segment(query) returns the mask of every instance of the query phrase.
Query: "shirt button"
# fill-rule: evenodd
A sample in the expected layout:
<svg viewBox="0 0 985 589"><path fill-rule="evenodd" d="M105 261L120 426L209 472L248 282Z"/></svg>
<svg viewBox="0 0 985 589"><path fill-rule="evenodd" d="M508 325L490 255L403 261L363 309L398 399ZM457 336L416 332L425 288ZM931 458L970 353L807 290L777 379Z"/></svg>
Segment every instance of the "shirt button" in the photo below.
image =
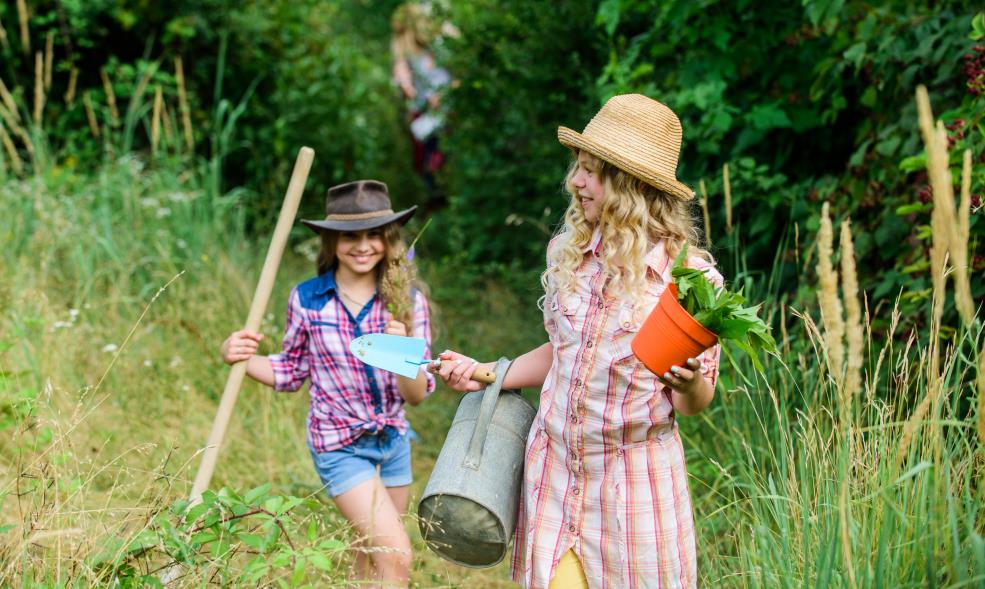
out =
<svg viewBox="0 0 985 589"><path fill-rule="evenodd" d="M622 328L625 330L629 330L631 326L631 324L627 321L622 323Z"/></svg>
<svg viewBox="0 0 985 589"><path fill-rule="evenodd" d="M574 383L575 387L579 387L582 385L582 381L579 377L578 379L576 379Z"/></svg>
<svg viewBox="0 0 985 589"><path fill-rule="evenodd" d="M580 489L577 487L575 487L572 491L573 495L577 496L578 495L580 494Z"/></svg>
<svg viewBox="0 0 985 589"><path fill-rule="evenodd" d="M600 309L604 307L604 304L602 300L599 300L597 304L597 307Z"/></svg>
<svg viewBox="0 0 985 589"><path fill-rule="evenodd" d="M593 346L593 342L591 340L587 342L586 346L587 348L591 348Z"/></svg>
<svg viewBox="0 0 985 589"><path fill-rule="evenodd" d="M574 524L570 524L568 528L569 532L574 533L575 533L576 529L576 527Z"/></svg>
<svg viewBox="0 0 985 589"><path fill-rule="evenodd" d="M578 420L577 415L573 413L570 417L571 417L571 422L575 424L577 424Z"/></svg>

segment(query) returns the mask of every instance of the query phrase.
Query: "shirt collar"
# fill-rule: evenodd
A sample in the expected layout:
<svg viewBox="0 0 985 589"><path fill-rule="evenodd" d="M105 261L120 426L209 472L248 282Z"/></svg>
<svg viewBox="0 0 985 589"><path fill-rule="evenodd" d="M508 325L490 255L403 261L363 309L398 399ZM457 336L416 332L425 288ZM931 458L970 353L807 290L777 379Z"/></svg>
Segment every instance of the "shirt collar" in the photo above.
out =
<svg viewBox="0 0 985 589"><path fill-rule="evenodd" d="M314 293L321 295L326 295L337 290L336 284L334 276L335 270L333 269L319 276L318 275Z"/></svg>
<svg viewBox="0 0 985 589"><path fill-rule="evenodd" d="M671 269L671 260L666 251L665 240L661 239L656 244L644 257L644 262L658 275L665 277L669 276Z"/></svg>
<svg viewBox="0 0 985 589"><path fill-rule="evenodd" d="M596 225L589 241L582 249L582 253L594 252L598 255L600 253L601 239L601 232L600 227Z"/></svg>

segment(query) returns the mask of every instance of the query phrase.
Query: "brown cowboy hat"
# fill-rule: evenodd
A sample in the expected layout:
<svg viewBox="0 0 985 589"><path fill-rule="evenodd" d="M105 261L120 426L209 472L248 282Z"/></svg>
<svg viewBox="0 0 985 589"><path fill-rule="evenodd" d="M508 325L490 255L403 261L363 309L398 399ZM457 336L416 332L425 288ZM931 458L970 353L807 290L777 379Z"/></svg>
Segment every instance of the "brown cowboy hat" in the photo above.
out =
<svg viewBox="0 0 985 589"><path fill-rule="evenodd" d="M583 150L611 164L661 190L685 200L690 200L694 195L693 190L676 179L676 171L682 138L682 126L674 112L662 103L640 94L616 95L609 99L581 133L562 126L558 128L558 141L564 145L579 150Z"/></svg>
<svg viewBox="0 0 985 589"><path fill-rule="evenodd" d="M409 220L416 210L416 205L397 213L393 211L386 183L374 180L361 180L334 186L328 189L326 199L326 220L302 220L302 224L319 233L326 230L337 231L359 231L376 228L395 222L402 224Z"/></svg>

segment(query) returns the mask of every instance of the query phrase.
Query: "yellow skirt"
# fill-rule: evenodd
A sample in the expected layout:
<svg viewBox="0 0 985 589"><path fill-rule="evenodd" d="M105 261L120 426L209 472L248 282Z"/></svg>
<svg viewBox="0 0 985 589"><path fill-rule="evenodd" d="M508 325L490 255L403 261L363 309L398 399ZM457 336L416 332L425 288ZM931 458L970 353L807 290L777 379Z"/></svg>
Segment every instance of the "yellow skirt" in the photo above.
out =
<svg viewBox="0 0 985 589"><path fill-rule="evenodd" d="M561 558L555 570L553 577L550 582L548 589L588 589L588 583L582 565L573 551L573 549L569 549Z"/></svg>

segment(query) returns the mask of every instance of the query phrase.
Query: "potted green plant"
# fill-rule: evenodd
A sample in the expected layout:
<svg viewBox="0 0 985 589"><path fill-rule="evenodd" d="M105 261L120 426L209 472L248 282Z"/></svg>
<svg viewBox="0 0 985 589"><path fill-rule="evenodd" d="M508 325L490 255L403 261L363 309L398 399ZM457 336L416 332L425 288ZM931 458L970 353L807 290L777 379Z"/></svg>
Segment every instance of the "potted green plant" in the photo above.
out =
<svg viewBox="0 0 985 589"><path fill-rule="evenodd" d="M631 348L636 356L649 370L659 375L666 373L672 365L683 366L687 359L694 357L721 340L728 340L748 354L757 369L763 370L759 358L759 352L777 353L775 343L768 327L758 315L759 305L747 306L745 297L724 287L715 287L708 279L703 270L684 267L688 248L686 243L672 263L672 281L632 341Z"/></svg>

